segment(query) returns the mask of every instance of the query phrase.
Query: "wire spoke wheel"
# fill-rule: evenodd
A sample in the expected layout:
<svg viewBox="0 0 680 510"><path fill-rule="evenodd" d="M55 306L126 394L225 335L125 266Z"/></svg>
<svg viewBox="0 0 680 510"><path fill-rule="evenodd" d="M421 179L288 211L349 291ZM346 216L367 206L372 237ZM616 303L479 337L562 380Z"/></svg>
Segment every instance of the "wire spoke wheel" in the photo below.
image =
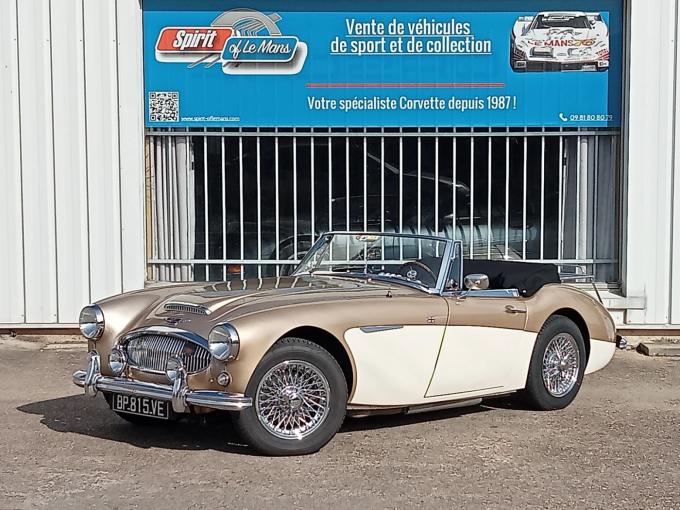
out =
<svg viewBox="0 0 680 510"><path fill-rule="evenodd" d="M562 397L568 394L575 386L579 377L580 361L579 349L575 339L570 333L559 333L550 340L544 352L542 364L542 377L544 385L549 394L555 397Z"/></svg>
<svg viewBox="0 0 680 510"><path fill-rule="evenodd" d="M258 420L272 435L282 439L301 439L311 434L319 428L328 416L330 408L330 386L325 374L314 365L305 361L291 360L279 363L270 369L260 381L256 391L255 404Z"/></svg>

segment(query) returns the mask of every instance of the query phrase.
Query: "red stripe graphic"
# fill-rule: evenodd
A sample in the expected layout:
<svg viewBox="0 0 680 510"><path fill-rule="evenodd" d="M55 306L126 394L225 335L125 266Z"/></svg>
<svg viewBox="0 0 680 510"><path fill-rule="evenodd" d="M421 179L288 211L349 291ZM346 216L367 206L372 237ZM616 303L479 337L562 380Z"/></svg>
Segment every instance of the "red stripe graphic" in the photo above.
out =
<svg viewBox="0 0 680 510"><path fill-rule="evenodd" d="M310 88L331 89L340 88L381 88L385 89L402 88L504 88L507 84L499 82L492 83L446 83L439 82L435 83L307 83L305 87Z"/></svg>

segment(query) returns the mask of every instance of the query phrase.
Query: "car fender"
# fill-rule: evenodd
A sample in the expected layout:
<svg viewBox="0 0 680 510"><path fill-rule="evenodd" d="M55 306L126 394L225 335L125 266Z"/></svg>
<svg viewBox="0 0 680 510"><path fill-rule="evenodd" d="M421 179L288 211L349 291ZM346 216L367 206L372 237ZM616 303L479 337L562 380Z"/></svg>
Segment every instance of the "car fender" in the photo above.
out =
<svg viewBox="0 0 680 510"><path fill-rule="evenodd" d="M572 311L582 318L587 330L589 339L599 341L616 343L616 329L613 321L606 309L601 303L586 293L574 287L562 284L551 284L545 286L533 296L525 299L527 310L527 316L526 331L539 332L543 325L550 316L563 311Z"/></svg>

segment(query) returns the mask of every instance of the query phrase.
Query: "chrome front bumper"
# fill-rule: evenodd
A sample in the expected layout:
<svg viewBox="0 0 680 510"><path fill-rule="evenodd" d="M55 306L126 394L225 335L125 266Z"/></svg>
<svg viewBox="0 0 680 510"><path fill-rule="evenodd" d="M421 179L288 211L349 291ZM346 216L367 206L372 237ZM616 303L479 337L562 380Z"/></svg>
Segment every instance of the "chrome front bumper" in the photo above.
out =
<svg viewBox="0 0 680 510"><path fill-rule="evenodd" d="M240 411L252 406L252 399L243 395L211 390L189 390L186 381L186 372L178 369L178 375L175 379L172 386L142 382L120 377L102 376L100 370L100 355L95 351L90 351L87 371L80 370L73 373L73 381L75 385L84 388L86 395L96 396L98 391L137 396L142 396L171 402L173 409L176 413L183 413L188 411L190 405L229 411Z"/></svg>

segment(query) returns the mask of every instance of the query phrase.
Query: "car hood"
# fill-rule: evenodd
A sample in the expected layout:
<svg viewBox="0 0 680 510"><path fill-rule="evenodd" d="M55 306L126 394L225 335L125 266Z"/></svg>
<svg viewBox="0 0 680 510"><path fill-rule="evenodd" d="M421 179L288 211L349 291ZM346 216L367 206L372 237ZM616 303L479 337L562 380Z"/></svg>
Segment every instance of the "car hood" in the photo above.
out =
<svg viewBox="0 0 680 510"><path fill-rule="evenodd" d="M402 285L361 279L323 276L303 276L299 277L284 277L222 282L197 286L181 287L157 300L146 316L142 318L138 326L157 324L161 321L172 324L173 320L212 323L230 320L240 316L270 308L348 299L382 296L388 291L398 294L410 294L422 292Z"/></svg>

